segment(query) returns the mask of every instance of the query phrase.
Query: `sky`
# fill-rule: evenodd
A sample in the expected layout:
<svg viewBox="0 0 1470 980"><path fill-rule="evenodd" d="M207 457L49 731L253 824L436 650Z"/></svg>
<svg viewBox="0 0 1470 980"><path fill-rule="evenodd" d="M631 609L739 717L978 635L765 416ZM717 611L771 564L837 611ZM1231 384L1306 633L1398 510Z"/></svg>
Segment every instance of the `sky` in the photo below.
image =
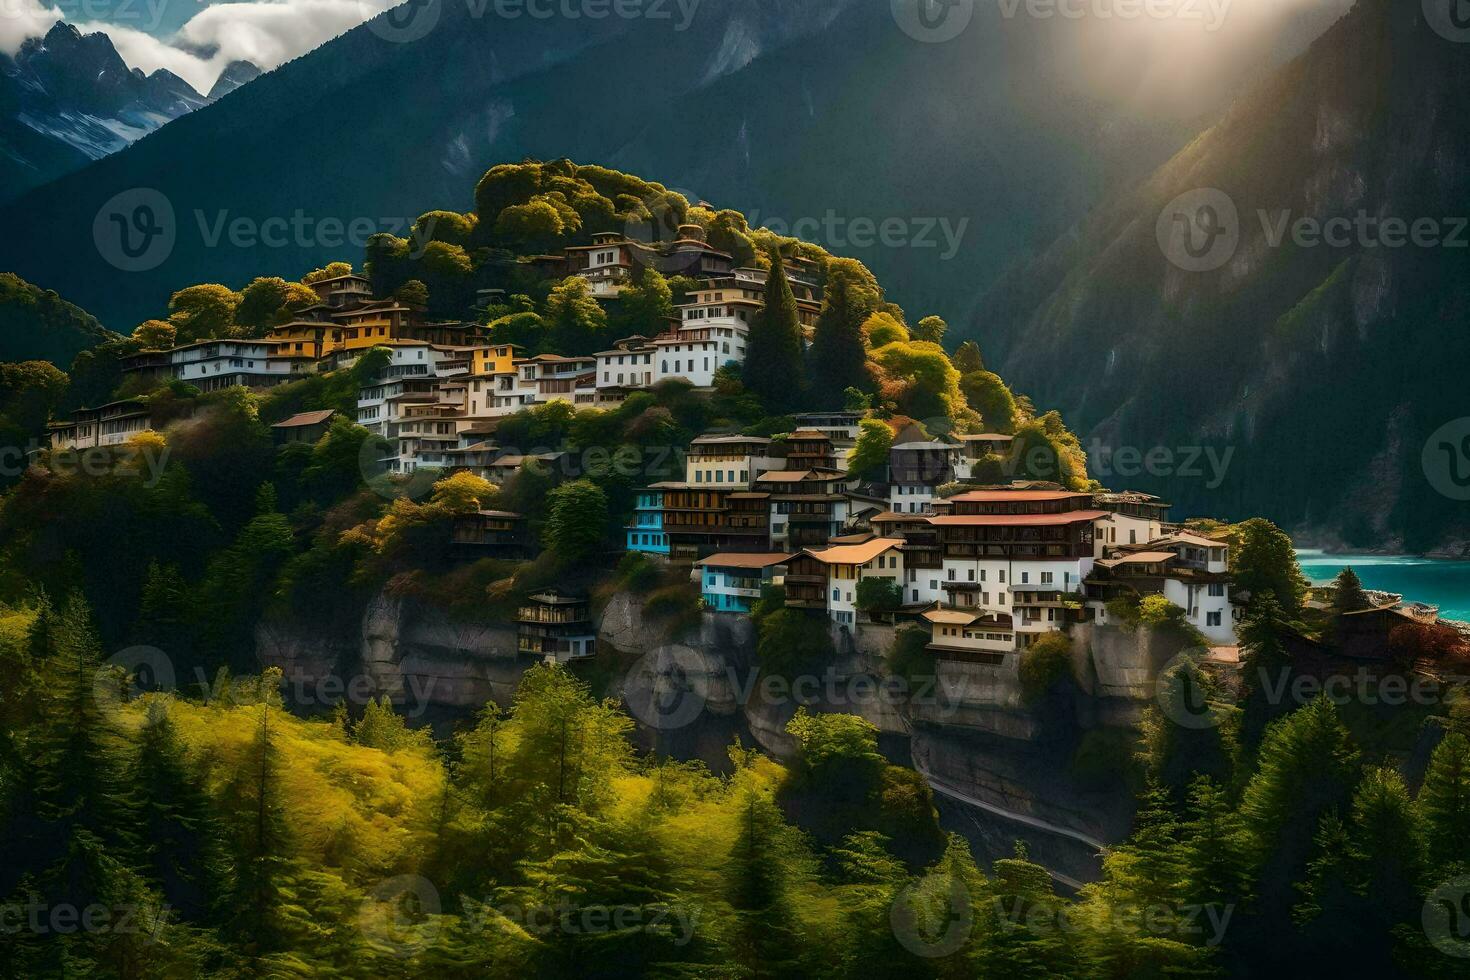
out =
<svg viewBox="0 0 1470 980"><path fill-rule="evenodd" d="M1125 91L1155 104L1145 107L1187 116L1213 101L1213 92L1236 87L1231 72L1241 64L1272 64L1291 54L1350 6L1353 0L1153 0L1146 8L1134 0L960 0L964 3L993 4L1005 18L1034 18L1037 29L1056 31L1063 44L1058 68L1072 74L1090 91L1107 99ZM128 64L149 73L165 67L205 93L230 60L247 60L268 71L311 50L401 0L65 0L0 0L0 51L12 55L25 37L41 35L62 17L85 32L105 31ZM1163 11L1155 16L1137 16L1138 9Z"/></svg>
<svg viewBox="0 0 1470 980"><path fill-rule="evenodd" d="M307 52L354 27L392 4L396 0L245 0L241 2L197 2L193 0L64 0L60 5L33 0L0 0L0 51L13 55L26 37L43 35L57 20L65 19L87 34L99 30L108 34L125 62L148 73L162 67L180 76L202 93L208 91L224 67L233 60L248 60L267 71Z"/></svg>

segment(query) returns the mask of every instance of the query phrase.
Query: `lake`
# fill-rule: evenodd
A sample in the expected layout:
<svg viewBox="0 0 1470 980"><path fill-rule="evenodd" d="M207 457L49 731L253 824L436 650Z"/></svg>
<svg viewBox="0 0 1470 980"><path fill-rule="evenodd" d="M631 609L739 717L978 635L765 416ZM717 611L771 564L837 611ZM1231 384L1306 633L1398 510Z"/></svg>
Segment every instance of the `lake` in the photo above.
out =
<svg viewBox="0 0 1470 980"><path fill-rule="evenodd" d="M1330 583L1344 566L1351 566L1362 581L1365 588L1400 594L1408 600L1439 606L1442 618L1470 621L1470 561L1441 561L1409 556L1327 554L1318 550L1302 550L1297 553L1303 571L1315 586Z"/></svg>

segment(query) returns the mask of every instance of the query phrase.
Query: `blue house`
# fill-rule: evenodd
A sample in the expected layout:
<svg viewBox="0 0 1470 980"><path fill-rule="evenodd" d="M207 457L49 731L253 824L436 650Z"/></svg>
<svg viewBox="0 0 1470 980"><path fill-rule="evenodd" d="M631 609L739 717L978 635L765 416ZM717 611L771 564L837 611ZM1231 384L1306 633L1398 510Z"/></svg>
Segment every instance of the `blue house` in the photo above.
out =
<svg viewBox="0 0 1470 980"><path fill-rule="evenodd" d="M667 536L663 530L664 495L662 489L648 488L637 492L633 523L627 527L627 551L667 556L670 550Z"/></svg>
<svg viewBox="0 0 1470 980"><path fill-rule="evenodd" d="M749 613L755 600L759 598L763 587L772 583L778 569L793 557L784 553L725 553L714 555L695 564L700 569L702 597L706 608L718 612Z"/></svg>

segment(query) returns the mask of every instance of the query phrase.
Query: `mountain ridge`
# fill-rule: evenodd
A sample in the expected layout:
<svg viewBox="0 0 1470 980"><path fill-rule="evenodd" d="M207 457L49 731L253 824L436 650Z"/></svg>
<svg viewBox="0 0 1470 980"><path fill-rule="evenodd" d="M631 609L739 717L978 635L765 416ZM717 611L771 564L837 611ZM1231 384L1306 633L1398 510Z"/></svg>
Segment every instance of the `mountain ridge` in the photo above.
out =
<svg viewBox="0 0 1470 980"><path fill-rule="evenodd" d="M1438 426L1470 413L1444 366L1470 352L1452 325L1468 308L1462 253L1452 248L1380 248L1355 237L1345 248L1298 238L1297 230L1344 220L1367 227L1451 216L1467 197L1466 115L1447 93L1462 91L1468 75L1464 48L1441 37L1415 11L1380 0L1363 0L1298 58L1239 98L1219 121L1135 188L1115 196L989 293L970 329L994 351L1005 375L1049 403L1058 405L1102 446L1171 447L1208 443L1237 449L1233 471L1219 488L1196 487L1175 503L1225 513L1263 512L1314 541L1431 551L1464 534L1464 522L1421 465L1419 450ZM1194 260L1158 229L1181 200L1189 221L1192 193L1234 210L1237 245L1212 268L1190 269ZM1101 364L1099 372L1055 371L1057 353L1070 363Z"/></svg>

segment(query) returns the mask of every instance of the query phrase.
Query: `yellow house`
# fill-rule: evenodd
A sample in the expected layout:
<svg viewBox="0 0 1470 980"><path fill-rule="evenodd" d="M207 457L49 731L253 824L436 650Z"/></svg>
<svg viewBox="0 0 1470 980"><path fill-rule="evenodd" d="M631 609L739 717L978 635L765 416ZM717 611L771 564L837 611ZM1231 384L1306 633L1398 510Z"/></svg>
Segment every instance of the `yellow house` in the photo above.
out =
<svg viewBox="0 0 1470 980"><path fill-rule="evenodd" d="M470 375L476 376L515 374L514 362L524 350L517 345L503 344L489 347L476 347L471 352Z"/></svg>
<svg viewBox="0 0 1470 980"><path fill-rule="evenodd" d="M301 355L321 358L342 347L341 329L335 323L318 321L298 320L273 327L266 338L277 344L277 353L284 355Z"/></svg>

